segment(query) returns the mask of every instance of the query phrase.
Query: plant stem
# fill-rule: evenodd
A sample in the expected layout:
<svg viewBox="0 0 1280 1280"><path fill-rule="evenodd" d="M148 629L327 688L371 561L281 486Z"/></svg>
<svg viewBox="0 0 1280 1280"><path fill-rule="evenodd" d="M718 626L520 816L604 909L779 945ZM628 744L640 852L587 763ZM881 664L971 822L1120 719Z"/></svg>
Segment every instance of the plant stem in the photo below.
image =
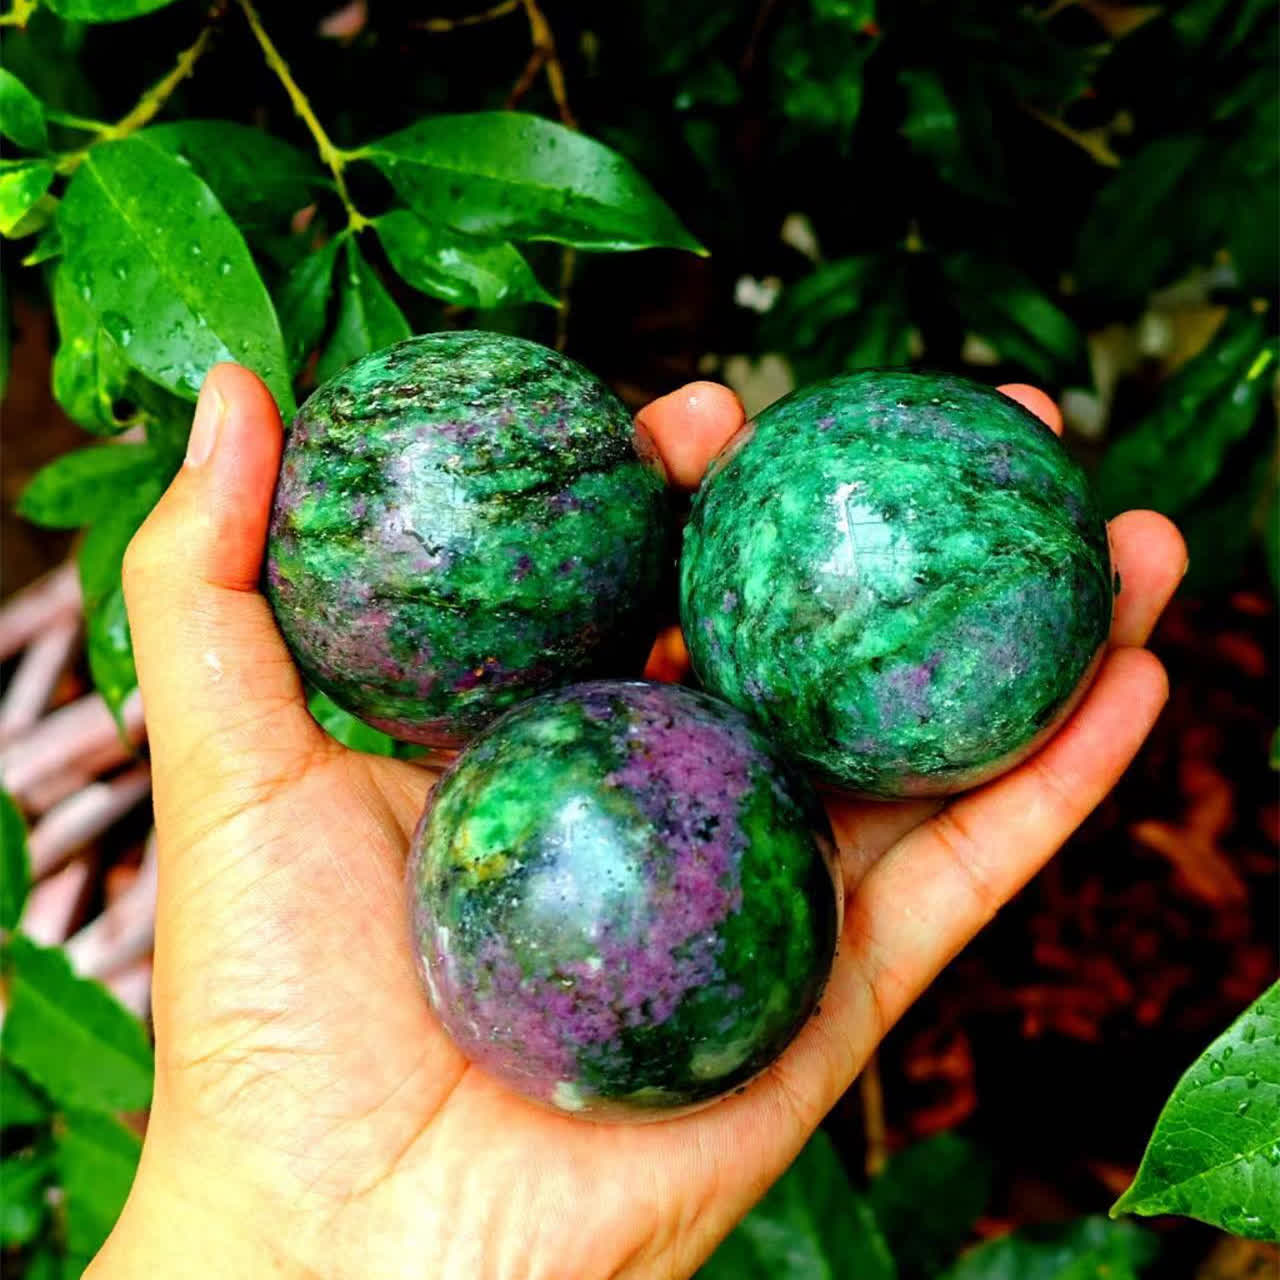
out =
<svg viewBox="0 0 1280 1280"><path fill-rule="evenodd" d="M45 108L45 116L51 122L87 132L102 134L109 130L112 126L108 123L59 111L51 108Z"/></svg>
<svg viewBox="0 0 1280 1280"><path fill-rule="evenodd" d="M887 1159L886 1131L883 1092L877 1055L873 1053L864 1067L859 1077L859 1092L863 1116L865 1144L865 1169L868 1177L873 1178L882 1171Z"/></svg>
<svg viewBox="0 0 1280 1280"><path fill-rule="evenodd" d="M65 117L62 122L97 131L95 142L120 140L146 126L155 116L184 79L189 76L212 39L213 25L221 17L221 9L214 8L207 23L191 46L181 52L174 67L165 77L145 91L135 106L116 123L104 125L75 117ZM82 163L90 148L86 147L63 155L57 165L58 173L70 174Z"/></svg>
<svg viewBox="0 0 1280 1280"><path fill-rule="evenodd" d="M371 220L358 211L350 196L343 171L348 155L334 145L313 111L309 101L294 79L287 64L281 56L264 28L251 0L237 0L269 66L284 87L296 112L303 121L311 134L321 158L332 173L337 191L347 213L350 231L357 232L371 224Z"/></svg>
<svg viewBox="0 0 1280 1280"><path fill-rule="evenodd" d="M501 0L503 1L482 12L451 19L432 18L413 22L412 26L435 33L449 32L461 28L485 23L499 19L519 9L521 0Z"/></svg>
<svg viewBox="0 0 1280 1280"><path fill-rule="evenodd" d="M14 0L14 6L11 11L0 16L0 26L15 26L21 28L25 28L27 22L38 8L39 0Z"/></svg>

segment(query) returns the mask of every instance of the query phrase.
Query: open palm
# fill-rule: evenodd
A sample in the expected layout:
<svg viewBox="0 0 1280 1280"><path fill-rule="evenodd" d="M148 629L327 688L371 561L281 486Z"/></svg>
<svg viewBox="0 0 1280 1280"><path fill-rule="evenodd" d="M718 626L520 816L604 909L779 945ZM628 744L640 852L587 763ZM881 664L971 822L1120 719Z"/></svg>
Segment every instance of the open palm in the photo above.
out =
<svg viewBox="0 0 1280 1280"><path fill-rule="evenodd" d="M1123 580L1110 651L1088 696L1062 731L1034 758L1000 780L949 803L829 804L841 850L846 906L837 962L820 1010L777 1064L743 1092L699 1113L651 1125L594 1125L529 1104L466 1063L429 1012L414 970L404 892L405 851L435 775L417 765L345 750L310 720L299 680L257 584L281 440L280 420L265 388L245 369L220 365L203 391L189 462L129 548L125 583L152 748L161 869L155 966L156 1094L140 1172L128 1208L90 1274L290 1275L414 1277L688 1275L794 1156L892 1024L946 962L1037 869L1106 792L1135 753L1166 697L1163 671L1141 647L1186 563L1174 528L1151 513L1129 513L1112 524L1113 552ZM696 383L642 413L675 483L690 486L741 420L741 408L725 389Z"/></svg>

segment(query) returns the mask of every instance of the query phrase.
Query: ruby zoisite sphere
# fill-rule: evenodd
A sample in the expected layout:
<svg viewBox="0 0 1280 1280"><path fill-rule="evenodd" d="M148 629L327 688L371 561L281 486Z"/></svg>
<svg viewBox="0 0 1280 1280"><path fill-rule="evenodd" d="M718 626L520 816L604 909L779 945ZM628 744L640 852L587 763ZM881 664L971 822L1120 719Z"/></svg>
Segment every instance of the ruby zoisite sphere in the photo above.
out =
<svg viewBox="0 0 1280 1280"><path fill-rule="evenodd" d="M457 746L507 707L542 690L595 676L638 674L661 612L657 597L669 569L672 517L660 465L620 401L590 372L547 347L507 335L463 330L415 337L357 360L308 397L287 433L266 556L266 591L290 650L304 675L349 713L400 739L436 746Z"/></svg>
<svg viewBox="0 0 1280 1280"><path fill-rule="evenodd" d="M653 1119L703 1104L743 1084L780 1055L814 1009L832 964L841 910L830 827L816 795L739 712L704 695L673 685L600 680L540 695L503 716L470 744L441 779L415 834L408 873L414 938L429 1002L461 1051L509 1087L546 1105L595 1119Z"/></svg>
<svg viewBox="0 0 1280 1280"><path fill-rule="evenodd" d="M681 621L695 671L708 691L747 712L795 763L840 788L887 798L953 792L988 780L1026 756L1064 720L1096 670L1112 617L1112 574L1106 526L1083 472L1046 425L1007 396L962 378L909 372L865 371L799 390L764 410L724 448L695 496L682 552Z"/></svg>

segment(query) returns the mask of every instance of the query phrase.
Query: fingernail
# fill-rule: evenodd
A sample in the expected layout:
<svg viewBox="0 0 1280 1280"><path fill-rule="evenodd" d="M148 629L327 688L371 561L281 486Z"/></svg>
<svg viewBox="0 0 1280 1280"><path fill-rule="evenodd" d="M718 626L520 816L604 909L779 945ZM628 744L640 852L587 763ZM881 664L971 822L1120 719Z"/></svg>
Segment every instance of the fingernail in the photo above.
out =
<svg viewBox="0 0 1280 1280"><path fill-rule="evenodd" d="M226 401L211 380L206 379L199 396L189 437L184 465L191 468L198 468L207 462L214 448L221 423L225 415Z"/></svg>

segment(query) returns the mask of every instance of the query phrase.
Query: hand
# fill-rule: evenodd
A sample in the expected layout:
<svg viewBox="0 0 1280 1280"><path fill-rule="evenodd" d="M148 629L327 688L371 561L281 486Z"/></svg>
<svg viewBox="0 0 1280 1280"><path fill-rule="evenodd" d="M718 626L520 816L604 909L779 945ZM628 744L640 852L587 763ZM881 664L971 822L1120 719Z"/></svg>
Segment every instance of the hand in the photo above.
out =
<svg viewBox="0 0 1280 1280"><path fill-rule="evenodd" d="M257 585L282 437L280 418L264 386L243 368L223 364L207 378L186 465L130 545L124 579L151 744L160 866L154 989L157 1085L139 1173L124 1214L89 1275L366 1277L681 1276L691 1272L795 1155L897 1018L953 955L1043 863L1110 788L1136 752L1167 696L1164 672L1142 645L1186 566L1185 548L1172 525L1151 513L1128 513L1111 525L1115 558L1123 579L1109 654L1081 708L1037 756L997 781L945 804L830 805L847 880L844 937L821 1009L778 1063L745 1091L699 1113L654 1125L594 1125L534 1107L467 1065L432 1017L415 976L402 895L406 846L434 777L416 764L354 753L329 740L308 715L301 683ZM735 397L705 382L658 400L641 414L676 484L690 488L743 417ZM1037 392L1014 390L1043 414L1057 413Z"/></svg>

